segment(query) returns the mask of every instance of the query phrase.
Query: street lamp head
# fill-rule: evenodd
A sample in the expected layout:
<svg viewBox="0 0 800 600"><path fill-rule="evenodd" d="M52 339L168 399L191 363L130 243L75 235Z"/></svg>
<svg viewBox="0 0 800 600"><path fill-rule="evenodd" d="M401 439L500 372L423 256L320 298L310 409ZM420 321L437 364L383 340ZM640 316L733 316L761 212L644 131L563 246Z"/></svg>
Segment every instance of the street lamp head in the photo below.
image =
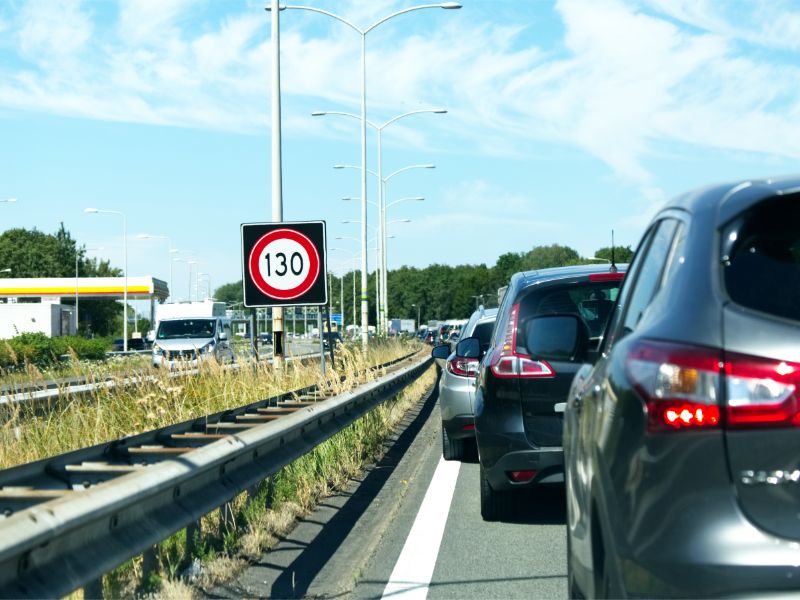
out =
<svg viewBox="0 0 800 600"><path fill-rule="evenodd" d="M441 8L446 9L458 9L463 8L461 4L457 2L444 2L439 5Z"/></svg>
<svg viewBox="0 0 800 600"><path fill-rule="evenodd" d="M345 201L356 201L360 200L359 198L347 197L343 197L342 200Z"/></svg>
<svg viewBox="0 0 800 600"><path fill-rule="evenodd" d="M145 233L141 233L136 235L136 238L141 239L150 239L154 237L150 234Z"/></svg>
<svg viewBox="0 0 800 600"><path fill-rule="evenodd" d="M338 164L333 166L334 169L343 169L347 167L344 165Z"/></svg>
<svg viewBox="0 0 800 600"><path fill-rule="evenodd" d="M431 169L437 168L436 167L436 166L432 164L428 164L424 165L421 165L422 168Z"/></svg>
<svg viewBox="0 0 800 600"><path fill-rule="evenodd" d="M436 114L444 114L448 112L448 110L447 109L439 108L438 109L434 109L432 112Z"/></svg>
<svg viewBox="0 0 800 600"><path fill-rule="evenodd" d="M324 111L315 111L311 113L311 116L324 116L328 113Z"/></svg>
<svg viewBox="0 0 800 600"><path fill-rule="evenodd" d="M10 198L6 200L6 202L11 203L15 203L17 202L17 198Z"/></svg>
<svg viewBox="0 0 800 600"><path fill-rule="evenodd" d="M96 208L85 208L84 211L86 213L94 214L99 212L100 211Z"/></svg>
<svg viewBox="0 0 800 600"><path fill-rule="evenodd" d="M1 270L0 271L0 272L4 273L8 273L12 272L12 269L10 268L5 268Z"/></svg>

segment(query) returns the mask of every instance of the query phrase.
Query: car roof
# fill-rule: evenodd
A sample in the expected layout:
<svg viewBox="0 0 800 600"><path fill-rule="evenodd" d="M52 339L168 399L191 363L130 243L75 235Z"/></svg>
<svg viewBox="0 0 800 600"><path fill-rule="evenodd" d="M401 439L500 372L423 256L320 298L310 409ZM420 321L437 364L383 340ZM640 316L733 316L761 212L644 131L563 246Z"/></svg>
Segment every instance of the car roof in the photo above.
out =
<svg viewBox="0 0 800 600"><path fill-rule="evenodd" d="M800 177L755 179L712 185L696 189L671 199L662 207L661 211L675 209L696 213L708 210L717 210L716 225L721 225L737 214L756 203L773 196L788 195L800 192Z"/></svg>
<svg viewBox="0 0 800 600"><path fill-rule="evenodd" d="M533 283L564 279L569 278L586 276L594 274L611 272L608 264L591 264L589 265L578 265L535 270L527 271L514 274L511 279L512 283L524 286ZM623 273L627 271L628 264L618 264L616 266L619 272Z"/></svg>

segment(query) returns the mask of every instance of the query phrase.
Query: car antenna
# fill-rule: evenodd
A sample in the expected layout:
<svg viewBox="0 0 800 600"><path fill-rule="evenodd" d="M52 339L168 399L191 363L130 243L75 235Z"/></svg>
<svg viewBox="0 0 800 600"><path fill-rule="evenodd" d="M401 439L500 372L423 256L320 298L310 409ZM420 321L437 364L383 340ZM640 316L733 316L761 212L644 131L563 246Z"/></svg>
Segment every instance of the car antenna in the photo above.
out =
<svg viewBox="0 0 800 600"><path fill-rule="evenodd" d="M618 269L615 263L615 256L614 235L614 231L612 228L611 233L612 242L611 247L611 263L609 271L612 273L618 272Z"/></svg>

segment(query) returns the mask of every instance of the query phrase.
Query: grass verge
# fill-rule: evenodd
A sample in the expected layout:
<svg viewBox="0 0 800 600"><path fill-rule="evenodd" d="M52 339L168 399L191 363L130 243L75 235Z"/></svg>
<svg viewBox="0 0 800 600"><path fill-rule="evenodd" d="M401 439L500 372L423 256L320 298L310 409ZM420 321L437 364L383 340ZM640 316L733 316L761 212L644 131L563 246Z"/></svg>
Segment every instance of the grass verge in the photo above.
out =
<svg viewBox="0 0 800 600"><path fill-rule="evenodd" d="M311 452L292 463L248 492L238 495L225 510L217 510L203 517L191 540L187 540L187 530L181 531L156 546L156 568L148 574L143 573L143 558L139 557L121 566L104 578L104 597L116 598L146 595L162 598L189 598L197 596L197 590L208 590L218 583L234 576L276 543L279 536L285 535L292 529L297 518L309 512L320 499L346 487L349 480L361 473L364 467L379 458L385 441L409 409L419 403L436 381L436 369L432 367L394 399L381 405L326 441Z"/></svg>
<svg viewBox="0 0 800 600"><path fill-rule="evenodd" d="M133 385L102 388L80 398L65 396L51 400L45 408L28 403L0 406L0 469L27 463L224 410L240 406L313 384L322 384L339 393L382 375L378 372L366 372L367 368L402 356L421 346L401 340L371 345L365 354L360 347L342 347L337 354L336 370L328 369L328 379L323 379L317 364L292 362L279 371L267 363L250 363L237 370L223 369L213 363L204 364L198 375L173 378L163 370L152 370L153 379ZM122 371L112 375L120 383L134 374Z"/></svg>

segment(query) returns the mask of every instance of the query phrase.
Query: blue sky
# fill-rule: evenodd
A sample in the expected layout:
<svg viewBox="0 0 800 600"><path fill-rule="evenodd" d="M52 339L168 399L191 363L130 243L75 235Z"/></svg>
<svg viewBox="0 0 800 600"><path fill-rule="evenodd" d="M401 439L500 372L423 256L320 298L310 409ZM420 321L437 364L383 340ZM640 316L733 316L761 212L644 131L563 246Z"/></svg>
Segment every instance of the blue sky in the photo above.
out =
<svg viewBox="0 0 800 600"><path fill-rule="evenodd" d="M387 22L367 35L368 118L379 123L410 110L442 107L448 114L417 114L391 125L383 134L383 173L414 164L435 163L435 170L412 170L389 181L388 200L423 195L427 200L393 205L387 218L412 220L390 226L389 266L493 263L500 254L552 243L569 244L585 256L608 243L612 227L620 244L635 245L647 220L665 199L690 188L715 182L794 173L800 150L800 6L788 0L464 0L461 11L420 10ZM168 236L183 260L196 260L195 272L209 273L213 287L241 278L239 223L270 220L270 18L261 0L5 0L0 3L0 198L17 197L17 204L0 204L3 227L26 227L54 233L61 221L82 246L105 249L88 253L122 265L122 221L117 215L84 215L84 207L121 211L127 214L129 275L169 278L168 241L135 239L138 233ZM327 220L329 246L358 252L356 241L334 239L359 235L359 226L340 222L360 219L358 204L340 199L360 195L359 172L331 168L338 163L359 164L360 149L358 121L337 116L311 117L314 110L359 112L360 36L332 19L305 11L282 11L284 220ZM309 4L339 14L362 27L414 3L389 0L315 0ZM184 261L172 263L175 297L188 297L189 265ZM329 260L337 271L351 263L348 252L331 251ZM376 168L376 138L368 131L368 167ZM367 197L377 198L372 181Z"/></svg>

